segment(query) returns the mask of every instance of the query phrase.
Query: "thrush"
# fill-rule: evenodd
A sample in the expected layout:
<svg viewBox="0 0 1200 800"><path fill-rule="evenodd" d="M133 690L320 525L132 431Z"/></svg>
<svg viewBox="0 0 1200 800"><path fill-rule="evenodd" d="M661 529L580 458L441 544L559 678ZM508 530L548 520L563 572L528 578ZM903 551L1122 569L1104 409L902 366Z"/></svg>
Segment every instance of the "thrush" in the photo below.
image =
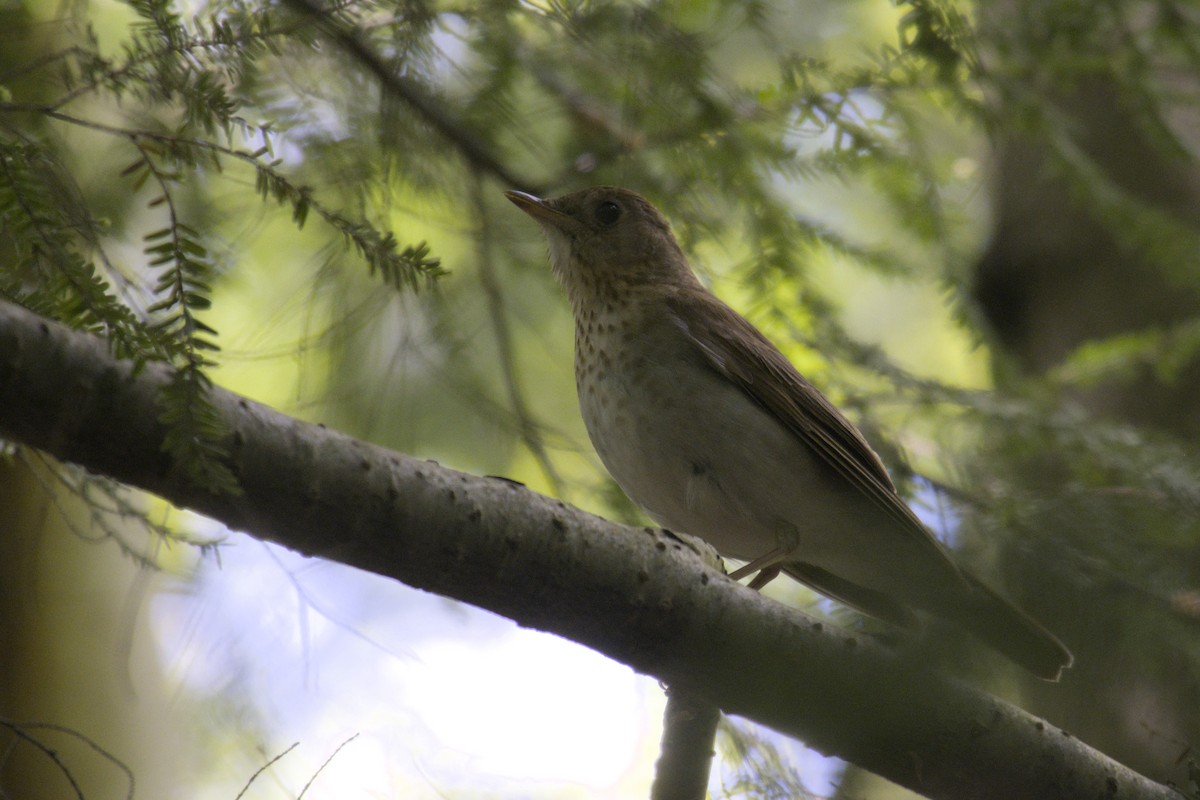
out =
<svg viewBox="0 0 1200 800"><path fill-rule="evenodd" d="M696 277L664 218L647 200L630 190L600 186L547 200L512 190L505 195L540 224L548 240L552 270L569 299L575 321L575 373L579 404L589 436L602 462L620 487L660 525L706 539L724 556L748 562L734 577L757 573L751 586L760 587L781 571L821 593L871 615L908 627L915 622L917 609L961 625L1034 675L1053 681L1074 659L1056 637L957 564L898 494L882 462L859 431L753 325L706 289Z"/></svg>

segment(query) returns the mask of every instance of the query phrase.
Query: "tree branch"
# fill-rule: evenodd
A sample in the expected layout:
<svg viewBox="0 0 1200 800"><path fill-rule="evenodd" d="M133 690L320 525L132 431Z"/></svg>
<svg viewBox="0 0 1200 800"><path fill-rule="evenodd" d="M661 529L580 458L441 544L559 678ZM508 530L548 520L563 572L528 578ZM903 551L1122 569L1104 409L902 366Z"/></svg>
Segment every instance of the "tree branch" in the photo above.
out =
<svg viewBox="0 0 1200 800"><path fill-rule="evenodd" d="M720 718L720 709L705 698L694 694L686 688L676 685L667 688L668 701L664 714L664 729L650 795L651 800L705 800L714 754L715 738Z"/></svg>
<svg viewBox="0 0 1200 800"><path fill-rule="evenodd" d="M500 479L467 475L377 447L290 417L228 392L215 390L212 400L230 430L228 463L244 491L240 496L216 495L191 485L161 449L164 433L157 399L170 374L157 364L134 374L132 364L112 359L104 342L0 301L0 434L155 494L244 531L312 556L328 558L485 608L528 626L567 637L671 684L681 684L728 712L754 719L933 798L1085 797L1178 799L1178 793L1142 777L1054 727L975 689L929 671L869 640L824 625L727 579L704 563L699 543L664 531L616 525Z"/></svg>
<svg viewBox="0 0 1200 800"><path fill-rule="evenodd" d="M506 185L539 194L536 183L514 173L491 152L490 146L463 122L446 111L445 106L418 82L402 74L373 49L360 31L343 24L316 0L285 0L289 7L312 20L340 49L369 71L379 80L383 90L407 105L446 141L454 147L473 168L494 176Z"/></svg>

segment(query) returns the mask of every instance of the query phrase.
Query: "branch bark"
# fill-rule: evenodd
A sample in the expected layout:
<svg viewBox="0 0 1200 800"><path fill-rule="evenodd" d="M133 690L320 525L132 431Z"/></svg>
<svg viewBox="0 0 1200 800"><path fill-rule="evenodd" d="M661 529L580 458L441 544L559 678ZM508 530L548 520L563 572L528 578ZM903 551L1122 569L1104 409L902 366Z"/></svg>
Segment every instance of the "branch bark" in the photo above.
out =
<svg viewBox="0 0 1200 800"><path fill-rule="evenodd" d="M304 554L332 559L494 611L525 625L572 639L666 682L682 685L726 711L759 721L933 798L1087 797L1176 799L1182 796L1129 770L1048 723L970 687L933 673L870 640L825 625L731 581L704 563L704 546L666 531L613 524L501 479L472 476L377 447L292 418L229 392L214 390L214 403L229 427L229 462L244 490L240 496L217 495L189 484L163 454L157 399L169 374L153 364L134 376L131 364L113 359L103 341L0 301L0 435L73 462Z"/></svg>
<svg viewBox="0 0 1200 800"><path fill-rule="evenodd" d="M714 755L715 738L720 718L720 709L705 698L695 694L685 687L677 685L667 688L668 701L664 714L664 729L650 795L650 800L705 800Z"/></svg>

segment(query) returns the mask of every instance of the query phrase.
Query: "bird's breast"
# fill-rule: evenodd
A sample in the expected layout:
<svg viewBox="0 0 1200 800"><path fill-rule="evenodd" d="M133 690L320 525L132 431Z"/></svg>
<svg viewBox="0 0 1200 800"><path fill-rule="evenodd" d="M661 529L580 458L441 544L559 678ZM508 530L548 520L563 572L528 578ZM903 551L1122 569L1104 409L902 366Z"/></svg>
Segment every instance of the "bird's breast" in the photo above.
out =
<svg viewBox="0 0 1200 800"><path fill-rule="evenodd" d="M806 476L814 474L811 454L785 428L707 364L683 331L664 316L602 308L577 316L576 345L576 379L581 411L591 440L605 466L625 492L664 526L703 537L725 555L751 559L772 547L783 505L794 512L796 497L805 493Z"/></svg>

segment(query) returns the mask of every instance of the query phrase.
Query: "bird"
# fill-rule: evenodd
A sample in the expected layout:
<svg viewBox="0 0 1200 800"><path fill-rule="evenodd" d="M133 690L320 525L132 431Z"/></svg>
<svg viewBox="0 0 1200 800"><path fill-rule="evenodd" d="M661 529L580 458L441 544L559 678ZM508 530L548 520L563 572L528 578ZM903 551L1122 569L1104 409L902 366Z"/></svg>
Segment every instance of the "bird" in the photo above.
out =
<svg viewBox="0 0 1200 800"><path fill-rule="evenodd" d="M662 527L703 538L725 557L748 562L729 576L736 580L753 574L749 585L756 590L782 572L828 597L903 628L914 628L922 611L958 624L1039 678L1055 682L1074 657L1052 633L960 566L899 495L883 463L861 433L755 326L708 290L695 274L663 215L641 195L622 187L596 186L547 200L515 189L504 194L540 225L548 241L551 270L565 291L575 319L575 375L579 406L589 437L604 466L624 492Z"/></svg>

